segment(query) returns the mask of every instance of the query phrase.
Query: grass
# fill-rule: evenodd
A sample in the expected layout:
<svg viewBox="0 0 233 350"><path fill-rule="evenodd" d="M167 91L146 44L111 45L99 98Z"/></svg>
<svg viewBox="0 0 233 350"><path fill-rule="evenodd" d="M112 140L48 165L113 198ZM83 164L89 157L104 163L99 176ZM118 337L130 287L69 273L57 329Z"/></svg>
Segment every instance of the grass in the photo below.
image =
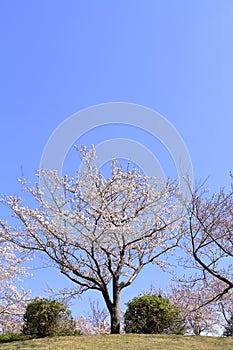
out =
<svg viewBox="0 0 233 350"><path fill-rule="evenodd" d="M194 336L174 336L152 335L131 335L123 334L121 335L87 336L75 337L70 336L27 340L1 344L0 346L1 350L70 350L147 350L233 350L233 338Z"/></svg>

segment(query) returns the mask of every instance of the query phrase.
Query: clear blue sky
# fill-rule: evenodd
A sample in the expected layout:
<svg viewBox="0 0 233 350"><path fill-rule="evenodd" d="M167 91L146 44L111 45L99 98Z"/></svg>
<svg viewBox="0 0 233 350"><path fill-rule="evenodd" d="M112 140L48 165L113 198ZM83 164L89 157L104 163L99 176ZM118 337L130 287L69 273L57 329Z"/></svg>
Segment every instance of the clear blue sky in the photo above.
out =
<svg viewBox="0 0 233 350"><path fill-rule="evenodd" d="M102 0L96 1L66 0L20 0L0 0L0 7L0 99L1 136L0 141L1 171L0 176L0 193L21 194L17 180L21 175L21 167L27 178L34 179L33 175L39 167L42 151L53 130L69 116L84 108L104 102L123 101L144 105L157 111L170 121L182 136L190 152L196 179L210 177L209 183L213 191L229 183L228 171L232 168L233 90L233 2L229 0L130 0ZM52 286L59 282L57 275L40 270L31 282L34 295L41 294L46 283L50 282ZM124 302L152 283L161 285L160 277L151 278L151 273L147 272L123 297ZM94 144L101 133L101 141L115 135L116 130L102 129L88 136ZM127 129L118 128L117 137L127 137ZM76 302L75 312L83 307L80 302ZM59 279L61 286L67 284L64 279Z"/></svg>

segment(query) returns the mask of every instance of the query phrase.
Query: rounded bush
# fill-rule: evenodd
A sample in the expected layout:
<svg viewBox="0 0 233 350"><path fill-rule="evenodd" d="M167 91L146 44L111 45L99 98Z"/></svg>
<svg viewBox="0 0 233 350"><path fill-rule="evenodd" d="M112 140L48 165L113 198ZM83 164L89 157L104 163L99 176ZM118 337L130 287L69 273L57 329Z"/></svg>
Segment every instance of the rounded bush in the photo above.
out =
<svg viewBox="0 0 233 350"><path fill-rule="evenodd" d="M34 335L40 337L59 335L70 335L75 333L75 323L70 310L68 310L66 306L56 300L54 300L35 298L32 302L27 305L26 311L24 315L24 319L23 334L30 335Z"/></svg>
<svg viewBox="0 0 233 350"><path fill-rule="evenodd" d="M152 334L184 334L185 330L185 319L180 315L180 311L174 306L170 303L168 299L162 297L157 295L148 295L144 296L140 296L135 298L127 304L127 309L124 316L125 326L125 333Z"/></svg>

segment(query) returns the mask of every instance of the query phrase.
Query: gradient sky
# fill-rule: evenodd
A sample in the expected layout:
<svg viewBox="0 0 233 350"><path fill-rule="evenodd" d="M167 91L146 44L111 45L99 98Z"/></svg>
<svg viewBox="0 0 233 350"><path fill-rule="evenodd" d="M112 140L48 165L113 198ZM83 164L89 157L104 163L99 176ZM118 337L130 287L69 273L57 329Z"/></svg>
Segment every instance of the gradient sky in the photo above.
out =
<svg viewBox="0 0 233 350"><path fill-rule="evenodd" d="M1 127L0 150L1 161L0 184L0 193L21 195L17 180L23 172L28 179L35 180L34 175L39 167L43 150L50 136L60 123L73 114L87 107L106 102L123 101L143 105L157 111L173 124L184 140L191 156L196 180L203 179L210 176L208 183L213 192L220 187L229 185L229 172L232 168L233 86L233 2L229 0L109 0L87 1L75 0L20 0L0 0L0 80L1 98L0 109ZM155 154L159 155L161 164L169 176L170 165L163 150L159 150L159 145L144 135L123 127L103 128L91 132L87 137L87 142L95 143L115 137L135 138L138 142L143 143ZM33 290L33 295L41 294L48 284L52 287L67 286L67 281L51 270L35 270L33 279L25 284ZM148 269L123 296L122 304L153 283L159 287L164 285L164 278L160 273L152 274ZM83 301L77 301L73 307L75 314L85 308L87 298L93 294L89 293ZM6 210L2 208L2 214L6 216Z"/></svg>

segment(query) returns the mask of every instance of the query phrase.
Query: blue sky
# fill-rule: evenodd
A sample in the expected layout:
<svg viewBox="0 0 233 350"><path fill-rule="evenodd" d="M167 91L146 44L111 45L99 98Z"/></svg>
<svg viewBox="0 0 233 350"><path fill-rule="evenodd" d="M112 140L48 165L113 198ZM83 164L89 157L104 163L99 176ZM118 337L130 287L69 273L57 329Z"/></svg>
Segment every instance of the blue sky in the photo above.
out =
<svg viewBox="0 0 233 350"><path fill-rule="evenodd" d="M209 185L213 191L229 184L229 171L232 167L233 82L233 2L229 0L144 0L95 1L67 0L20 0L0 0L0 41L1 45L0 68L0 82L1 96L0 111L1 125L0 154L1 158L0 193L13 194L20 194L20 188L17 182L23 169L25 176L33 180L35 172L39 168L42 152L50 136L60 123L73 114L87 107L102 103L122 101L143 105L157 111L173 124L184 140L191 156L196 180L210 176ZM93 143L113 137L129 137L147 145L158 156L168 176L171 165L158 144L144 135L123 127L107 128L102 127L89 134L87 140ZM40 294L47 283L57 285L58 275L39 270L28 285L32 286L34 295ZM145 272L143 277L123 296L123 301L133 297L139 291L150 286L151 273ZM83 309L84 303L76 302L75 311ZM154 284L161 283L159 275L155 275ZM65 279L59 279L61 285L67 284Z"/></svg>

